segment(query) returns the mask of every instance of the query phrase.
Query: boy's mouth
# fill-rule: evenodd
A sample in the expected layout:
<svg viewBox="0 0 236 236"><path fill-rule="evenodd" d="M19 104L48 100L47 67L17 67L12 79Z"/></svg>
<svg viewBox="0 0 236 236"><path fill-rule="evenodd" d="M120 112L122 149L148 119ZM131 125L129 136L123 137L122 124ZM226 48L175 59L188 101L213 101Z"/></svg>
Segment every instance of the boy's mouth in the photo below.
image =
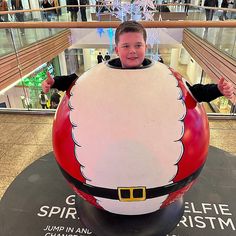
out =
<svg viewBox="0 0 236 236"><path fill-rule="evenodd" d="M127 58L130 60L135 60L139 57L129 57L131 58Z"/></svg>

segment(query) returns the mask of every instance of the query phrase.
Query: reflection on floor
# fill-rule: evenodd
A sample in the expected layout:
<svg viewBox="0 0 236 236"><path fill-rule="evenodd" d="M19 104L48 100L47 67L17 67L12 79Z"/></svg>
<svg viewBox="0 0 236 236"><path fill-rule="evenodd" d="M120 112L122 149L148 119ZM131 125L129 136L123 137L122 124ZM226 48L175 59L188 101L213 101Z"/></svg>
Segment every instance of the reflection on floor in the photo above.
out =
<svg viewBox="0 0 236 236"><path fill-rule="evenodd" d="M0 114L0 134L1 132L0 141L0 199L9 185L20 172L34 161L52 151L51 131L52 129L53 115L32 115ZM235 143L236 137L236 120L224 121L214 121L210 121L210 128L211 136L210 143L211 145L222 149L230 153L234 154L236 159L236 147Z"/></svg>

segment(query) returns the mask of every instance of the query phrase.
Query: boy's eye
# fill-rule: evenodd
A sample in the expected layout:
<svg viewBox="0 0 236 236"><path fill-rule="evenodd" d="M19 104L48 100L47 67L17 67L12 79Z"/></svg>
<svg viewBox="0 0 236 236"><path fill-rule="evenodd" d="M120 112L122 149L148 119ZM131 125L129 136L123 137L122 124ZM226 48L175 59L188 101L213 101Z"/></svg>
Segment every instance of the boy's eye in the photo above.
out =
<svg viewBox="0 0 236 236"><path fill-rule="evenodd" d="M136 48L138 48L142 47L142 44L138 44L137 43Z"/></svg>
<svg viewBox="0 0 236 236"><path fill-rule="evenodd" d="M128 48L130 46L126 45L121 46L124 48Z"/></svg>

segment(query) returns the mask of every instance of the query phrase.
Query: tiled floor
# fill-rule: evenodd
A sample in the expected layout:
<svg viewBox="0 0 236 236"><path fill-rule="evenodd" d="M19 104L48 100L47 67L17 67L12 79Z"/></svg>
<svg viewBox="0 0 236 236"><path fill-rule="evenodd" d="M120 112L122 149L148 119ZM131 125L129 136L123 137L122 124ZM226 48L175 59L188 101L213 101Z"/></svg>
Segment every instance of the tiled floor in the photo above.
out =
<svg viewBox="0 0 236 236"><path fill-rule="evenodd" d="M0 114L0 134L1 132L0 141L0 198L8 186L21 171L34 161L46 154L52 150L51 133L53 117L54 116L28 115L4 114Z"/></svg>
<svg viewBox="0 0 236 236"><path fill-rule="evenodd" d="M52 150L51 134L53 118L53 115L31 115L9 114L0 114L0 134L1 132L0 141L0 198L1 198L8 186L21 171L33 162L46 154ZM210 143L211 145L222 149L230 153L234 154L236 159L236 147L235 143L236 137L236 120L225 121L210 121L210 126L211 138Z"/></svg>

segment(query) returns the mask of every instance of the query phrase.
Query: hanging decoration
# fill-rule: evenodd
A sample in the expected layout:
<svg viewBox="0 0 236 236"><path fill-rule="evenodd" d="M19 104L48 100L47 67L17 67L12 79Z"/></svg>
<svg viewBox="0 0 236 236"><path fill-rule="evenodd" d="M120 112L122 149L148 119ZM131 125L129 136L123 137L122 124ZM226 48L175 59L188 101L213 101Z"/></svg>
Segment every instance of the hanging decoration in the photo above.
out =
<svg viewBox="0 0 236 236"><path fill-rule="evenodd" d="M110 28L107 30L108 38L109 36L110 48L110 53L112 53L113 49L113 42L114 32L112 28Z"/></svg>
<svg viewBox="0 0 236 236"><path fill-rule="evenodd" d="M119 19L123 22L124 20L123 21L124 17L124 14L121 3L121 0L114 0L113 3L113 5L111 9L112 9L112 15L118 18Z"/></svg>
<svg viewBox="0 0 236 236"><path fill-rule="evenodd" d="M112 3L108 0L104 0L102 5L97 6L97 14L99 21L101 18L101 14L105 12L114 16L123 22L129 20L141 21L142 20L148 21L152 21L154 20L153 15L154 17L155 8L154 4L152 0L130 0L130 2L122 3L121 4L121 0L114 0L112 6L108 6ZM159 43L158 36L158 29L148 29L148 34L147 43L153 48L154 45ZM113 41L114 33L112 28L107 29L107 34L109 38L110 46L110 52L112 52L113 48ZM98 27L97 32L101 38L105 33L103 28L99 28Z"/></svg>
<svg viewBox="0 0 236 236"><path fill-rule="evenodd" d="M151 0L131 0L130 2L122 3L121 4L121 0L114 0L112 6L107 6L105 5L110 5L112 3L108 0L104 0L102 5L97 7L97 15L99 20L101 20L101 14L105 11L107 13L112 15L119 19L123 22L123 21L132 20L139 21L141 20L152 21L154 20L153 16L154 16L155 7L153 1Z"/></svg>
<svg viewBox="0 0 236 236"><path fill-rule="evenodd" d="M112 15L119 19L123 22L128 20L128 15L130 12L130 3L123 3L122 5L120 0L114 0L112 8Z"/></svg>
<svg viewBox="0 0 236 236"><path fill-rule="evenodd" d="M140 9L140 6L137 4L133 4L133 2L130 6L131 8L130 12L131 12L130 20L139 21L142 19L142 13Z"/></svg>
<svg viewBox="0 0 236 236"><path fill-rule="evenodd" d="M103 28L97 28L97 33L99 34L100 38L103 36L101 35L106 33L105 32Z"/></svg>
<svg viewBox="0 0 236 236"><path fill-rule="evenodd" d="M163 60L161 56L158 52L152 54L152 59L159 62L163 62Z"/></svg>
<svg viewBox="0 0 236 236"><path fill-rule="evenodd" d="M142 20L151 21L155 20L154 19L153 17L155 9L155 8L154 4L152 0L133 0L133 4L136 4L139 8L142 13Z"/></svg>
<svg viewBox="0 0 236 236"><path fill-rule="evenodd" d="M148 28L146 29L147 33L147 45L148 43L151 47L152 49L155 44L159 44L160 42L159 37L160 33L158 28Z"/></svg>
<svg viewBox="0 0 236 236"><path fill-rule="evenodd" d="M156 61L160 61L162 60L158 50L158 44L160 44L160 29L156 28L149 28L145 30L147 31L147 45L149 45L151 49L151 58Z"/></svg>

